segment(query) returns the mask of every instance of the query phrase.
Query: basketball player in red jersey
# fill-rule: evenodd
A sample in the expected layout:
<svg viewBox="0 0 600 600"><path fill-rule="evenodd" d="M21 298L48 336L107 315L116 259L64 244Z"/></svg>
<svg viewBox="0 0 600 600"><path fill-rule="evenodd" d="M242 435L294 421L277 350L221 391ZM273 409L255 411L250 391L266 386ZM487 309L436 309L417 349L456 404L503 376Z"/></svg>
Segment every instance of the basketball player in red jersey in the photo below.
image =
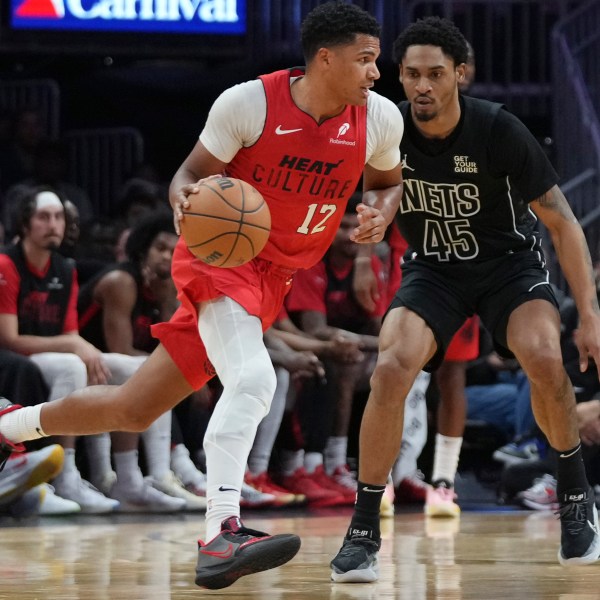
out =
<svg viewBox="0 0 600 600"><path fill-rule="evenodd" d="M201 137L174 177L169 192L177 226L183 218L182 209L202 179L220 173L243 179L255 186L268 202L272 217L272 233L263 253L246 265L229 269L213 268L195 259L180 240L174 254L172 270L182 304L169 323L155 325L153 333L161 342L135 377L121 387L94 387L44 406L39 416L6 402L0 406L0 432L6 454L22 441L46 435L142 429L217 374L225 388L204 435L208 478L206 526L206 543L199 542L196 584L214 589L229 586L240 576L276 567L290 560L300 548L300 538L290 534L270 535L244 527L240 520L239 502L245 467L258 424L269 410L276 383L275 372L261 336L276 318L295 271L316 264L334 238L348 200L363 174L364 201L358 208L359 224L350 237L357 243L380 242L397 209L402 192L399 146L404 128L396 105L370 90L380 75L375 63L380 53L380 28L375 19L357 6L338 1L322 4L309 13L302 26L302 42L307 68L276 72L226 90L213 105Z"/></svg>

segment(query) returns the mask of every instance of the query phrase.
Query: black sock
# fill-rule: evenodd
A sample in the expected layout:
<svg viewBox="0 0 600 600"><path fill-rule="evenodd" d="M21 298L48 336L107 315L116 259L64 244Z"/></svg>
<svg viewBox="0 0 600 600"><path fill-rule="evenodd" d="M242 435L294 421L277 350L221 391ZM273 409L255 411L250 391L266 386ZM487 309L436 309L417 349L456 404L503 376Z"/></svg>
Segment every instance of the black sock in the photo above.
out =
<svg viewBox="0 0 600 600"><path fill-rule="evenodd" d="M557 497L569 490L577 488L587 492L589 486L582 457L581 444L576 445L578 446L564 452L558 452L557 469Z"/></svg>
<svg viewBox="0 0 600 600"><path fill-rule="evenodd" d="M359 481L357 487L357 497L353 515L349 531L349 536L358 535L361 537L370 537L377 541L380 536L380 525L379 527L381 501L386 485L366 484ZM368 528L369 532L365 533Z"/></svg>

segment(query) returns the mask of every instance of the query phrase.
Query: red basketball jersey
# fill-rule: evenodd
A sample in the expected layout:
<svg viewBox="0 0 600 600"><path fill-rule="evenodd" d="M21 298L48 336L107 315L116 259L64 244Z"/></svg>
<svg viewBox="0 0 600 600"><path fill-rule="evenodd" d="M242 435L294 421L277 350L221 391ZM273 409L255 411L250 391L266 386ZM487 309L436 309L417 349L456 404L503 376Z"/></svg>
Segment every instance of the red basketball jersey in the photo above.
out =
<svg viewBox="0 0 600 600"><path fill-rule="evenodd" d="M260 191L270 208L272 224L269 240L259 257L290 268L308 268L319 261L333 240L342 219L347 201L355 190L365 165L366 151L366 121L367 107L347 106L338 116L332 117L319 124L309 115L298 108L292 100L289 77L303 74L299 71L281 70L261 77L265 89L267 105L266 121L261 136L253 146L240 149L227 168L227 174L251 183Z"/></svg>

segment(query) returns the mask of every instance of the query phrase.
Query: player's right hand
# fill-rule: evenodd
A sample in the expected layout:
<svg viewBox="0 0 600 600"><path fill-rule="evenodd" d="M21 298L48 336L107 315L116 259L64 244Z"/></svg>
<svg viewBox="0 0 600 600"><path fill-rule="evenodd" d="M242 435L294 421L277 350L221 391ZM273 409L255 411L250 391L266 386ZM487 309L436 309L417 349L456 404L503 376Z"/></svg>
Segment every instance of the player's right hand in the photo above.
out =
<svg viewBox="0 0 600 600"><path fill-rule="evenodd" d="M84 363L86 366L88 377L88 385L104 385L108 383L111 375L110 371L106 365L101 351L91 344L79 336L77 336L76 346L74 351Z"/></svg>
<svg viewBox="0 0 600 600"><path fill-rule="evenodd" d="M185 217L183 210L189 208L189 203L188 196L199 192L199 186L206 180L222 177L222 174L216 174L200 179L196 182L183 185L177 192L173 201L172 200L174 215L174 225L177 235L181 235L180 223Z"/></svg>

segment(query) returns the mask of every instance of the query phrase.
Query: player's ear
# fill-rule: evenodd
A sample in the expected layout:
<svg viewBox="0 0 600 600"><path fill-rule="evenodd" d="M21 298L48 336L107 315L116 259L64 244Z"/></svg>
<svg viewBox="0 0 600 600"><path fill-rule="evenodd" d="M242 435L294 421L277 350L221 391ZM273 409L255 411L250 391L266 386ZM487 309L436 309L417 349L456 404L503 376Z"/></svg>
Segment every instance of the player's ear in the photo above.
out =
<svg viewBox="0 0 600 600"><path fill-rule="evenodd" d="M331 53L329 49L324 47L319 49L316 56L317 60L324 64L328 66L330 64L331 60Z"/></svg>
<svg viewBox="0 0 600 600"><path fill-rule="evenodd" d="M398 65L399 71L399 82L402 83L403 81L403 75L402 64L400 64Z"/></svg>

